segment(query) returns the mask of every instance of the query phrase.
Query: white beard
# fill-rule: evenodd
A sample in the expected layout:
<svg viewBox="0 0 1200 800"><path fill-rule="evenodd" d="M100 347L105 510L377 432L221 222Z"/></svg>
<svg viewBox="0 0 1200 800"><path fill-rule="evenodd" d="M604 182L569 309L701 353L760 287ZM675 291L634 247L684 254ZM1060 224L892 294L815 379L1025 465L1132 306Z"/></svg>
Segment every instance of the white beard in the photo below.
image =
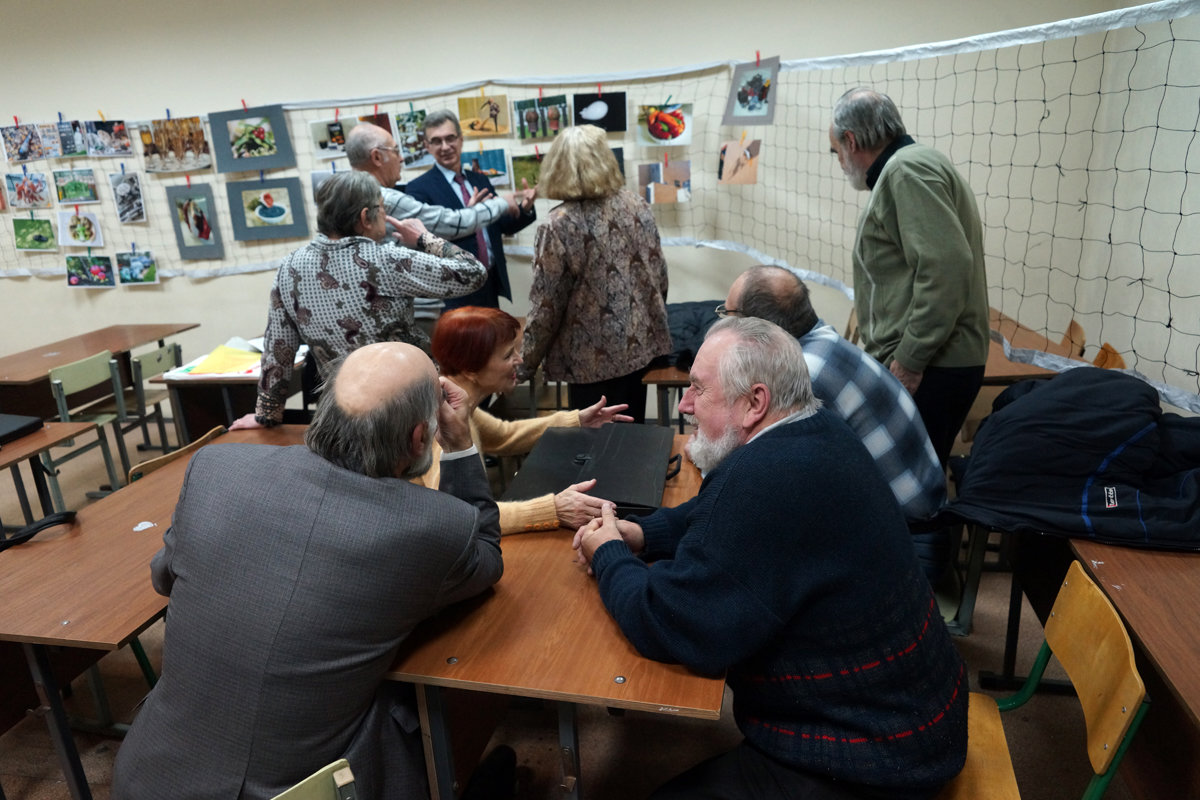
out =
<svg viewBox="0 0 1200 800"><path fill-rule="evenodd" d="M739 430L730 423L719 438L713 439L705 435L697 428L687 447L687 452L690 458L702 474L706 475L714 469L734 450L742 444ZM688 420L691 424L695 424L694 418L689 416Z"/></svg>
<svg viewBox="0 0 1200 800"><path fill-rule="evenodd" d="M859 169L856 165L848 161L847 166L843 168L844 173L847 179L853 188L858 191L866 191L868 188L866 178L866 170Z"/></svg>

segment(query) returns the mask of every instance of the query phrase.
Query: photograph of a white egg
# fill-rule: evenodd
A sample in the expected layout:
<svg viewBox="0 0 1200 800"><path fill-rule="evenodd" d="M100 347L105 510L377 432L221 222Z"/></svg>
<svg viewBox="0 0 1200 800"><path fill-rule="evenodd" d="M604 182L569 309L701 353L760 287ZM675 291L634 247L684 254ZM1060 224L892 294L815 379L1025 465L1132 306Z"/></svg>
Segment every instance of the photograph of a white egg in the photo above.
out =
<svg viewBox="0 0 1200 800"><path fill-rule="evenodd" d="M626 112L626 92L602 92L597 93L573 95L574 120L576 125L590 124L599 127L608 132L622 132L627 129Z"/></svg>

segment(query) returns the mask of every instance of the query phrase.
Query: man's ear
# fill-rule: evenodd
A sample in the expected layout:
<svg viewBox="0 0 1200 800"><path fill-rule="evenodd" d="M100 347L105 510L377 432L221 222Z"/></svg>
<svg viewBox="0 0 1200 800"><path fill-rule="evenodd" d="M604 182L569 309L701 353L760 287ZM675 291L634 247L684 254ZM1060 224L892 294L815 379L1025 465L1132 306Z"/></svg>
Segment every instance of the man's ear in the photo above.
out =
<svg viewBox="0 0 1200 800"><path fill-rule="evenodd" d="M859 149L855 133L849 130L844 132L843 137L843 141L846 147L847 151L852 153L857 151Z"/></svg>
<svg viewBox="0 0 1200 800"><path fill-rule="evenodd" d="M415 462L424 456L427 445L426 438L428 423L423 421L414 426L411 436L410 447L412 454L412 461Z"/></svg>
<svg viewBox="0 0 1200 800"><path fill-rule="evenodd" d="M768 412L771 400L770 391L764 383L756 383L752 387L748 396L748 407L743 416L742 425L745 429L753 429L765 418Z"/></svg>

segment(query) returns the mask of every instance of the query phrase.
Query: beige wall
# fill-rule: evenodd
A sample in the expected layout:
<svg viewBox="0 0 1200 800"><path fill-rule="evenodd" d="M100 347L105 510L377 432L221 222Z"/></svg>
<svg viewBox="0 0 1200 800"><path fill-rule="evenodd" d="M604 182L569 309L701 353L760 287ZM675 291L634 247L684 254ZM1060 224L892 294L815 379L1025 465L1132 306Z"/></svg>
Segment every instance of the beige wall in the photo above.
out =
<svg viewBox="0 0 1200 800"><path fill-rule="evenodd" d="M718 60L748 60L757 52L789 59L859 52L957 38L1136 5L1131 2L1012 0L965 0L955 3L910 0L849 5L809 0L764 0L751 6L753 15L732 21L724 7L692 0L611 0L601 5L484 2L363 4L356 30L344 23L349 4L310 1L249 4L228 0L188 3L136 0L100 6L79 0L39 3L0 0L7 68L0 113L30 121L53 119L57 113L87 118L95 108L108 116L142 120L159 116L169 107L176 116L234 107L244 99L250 105L390 94L477 80L651 70ZM180 337L189 359L234 335L257 335L262 331L270 272L201 280L175 277L158 286L102 291L68 291L60 278L0 278L1 355L116 322L198 321L202 327ZM671 301L721 298L732 277L751 261L736 254L670 248ZM528 260L513 259L514 313L527 310ZM848 308L835 294L817 294L822 314L839 326ZM576 7L599 10L598 15L575 12Z"/></svg>

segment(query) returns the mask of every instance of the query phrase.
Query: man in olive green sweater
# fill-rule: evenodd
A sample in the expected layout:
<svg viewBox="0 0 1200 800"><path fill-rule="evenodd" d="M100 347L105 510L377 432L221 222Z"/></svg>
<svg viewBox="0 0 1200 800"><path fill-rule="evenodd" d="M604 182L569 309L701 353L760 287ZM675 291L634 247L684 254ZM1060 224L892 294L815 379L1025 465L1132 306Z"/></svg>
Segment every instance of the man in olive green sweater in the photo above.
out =
<svg viewBox="0 0 1200 800"><path fill-rule="evenodd" d="M981 384L988 352L988 303L980 218L971 188L945 155L910 138L894 102L884 94L858 87L844 94L837 102L830 131L831 149L853 187L872 192L860 219L853 255L855 303L864 350L888 367L912 395L943 466Z"/></svg>

